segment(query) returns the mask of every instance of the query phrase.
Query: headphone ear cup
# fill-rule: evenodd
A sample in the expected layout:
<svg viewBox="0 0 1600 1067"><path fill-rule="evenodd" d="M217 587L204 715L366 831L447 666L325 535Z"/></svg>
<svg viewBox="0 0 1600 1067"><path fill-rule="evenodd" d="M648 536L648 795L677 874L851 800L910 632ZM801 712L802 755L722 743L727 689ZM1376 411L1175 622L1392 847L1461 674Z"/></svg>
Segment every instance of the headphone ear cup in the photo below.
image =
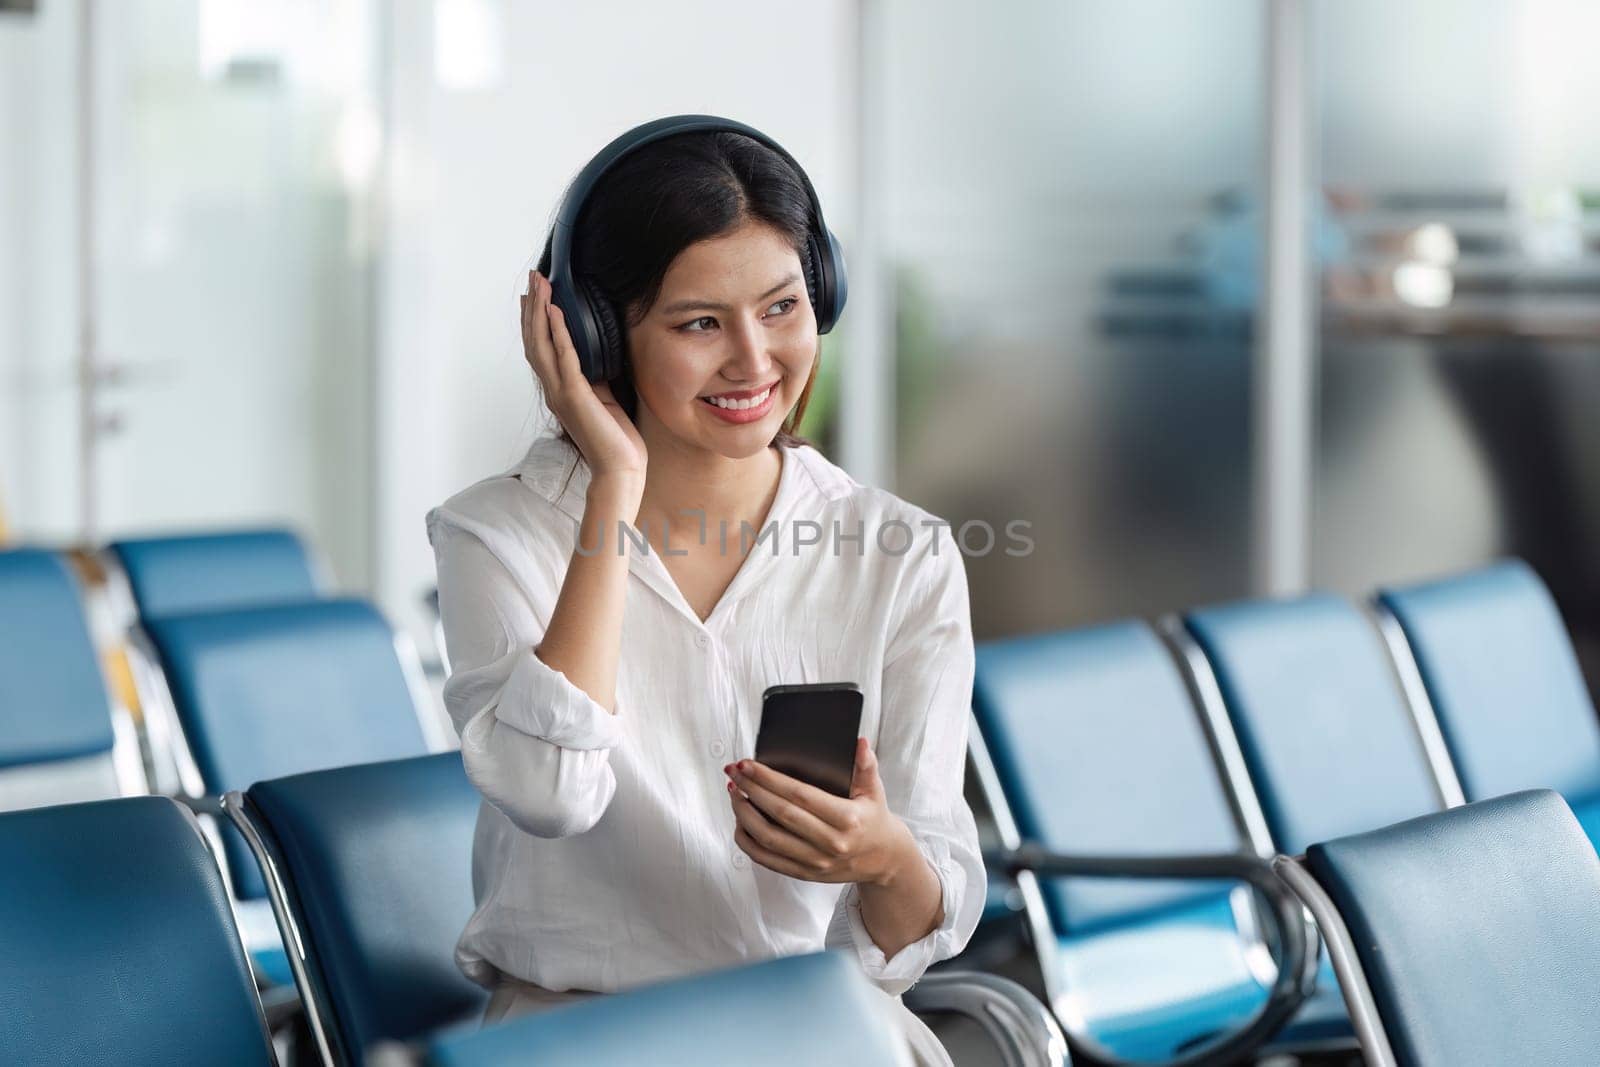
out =
<svg viewBox="0 0 1600 1067"><path fill-rule="evenodd" d="M809 235L800 251L802 274L809 301L815 311L820 315L821 309L819 304L821 283L817 273L819 257L814 235Z"/></svg>
<svg viewBox="0 0 1600 1067"><path fill-rule="evenodd" d="M589 308L600 338L601 349L597 354L598 371L602 376L596 380L607 381L617 378L621 372L625 351L625 336L619 319L610 301L605 298L593 284L581 276L576 281Z"/></svg>
<svg viewBox="0 0 1600 1067"><path fill-rule="evenodd" d="M847 295L847 281L842 253L832 232L826 230L821 238L814 232L808 235L804 267L806 282L816 314L818 332L824 334L830 332L842 313Z"/></svg>

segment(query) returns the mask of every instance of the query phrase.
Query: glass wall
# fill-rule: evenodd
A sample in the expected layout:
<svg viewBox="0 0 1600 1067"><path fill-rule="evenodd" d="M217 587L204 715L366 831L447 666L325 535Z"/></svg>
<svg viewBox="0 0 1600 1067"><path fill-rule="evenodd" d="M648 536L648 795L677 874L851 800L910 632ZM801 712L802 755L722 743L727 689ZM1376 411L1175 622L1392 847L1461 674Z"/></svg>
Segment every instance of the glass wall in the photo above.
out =
<svg viewBox="0 0 1600 1067"><path fill-rule="evenodd" d="M885 188L879 199L891 205L885 240L896 276L896 492L954 523L984 519L1000 533L999 550L966 560L979 638L1156 612L1247 592L1250 547L1250 368L1259 272L1263 20L1255 0L1202 3L1165 0L1089 5L1028 2L997 12L966 3L892 0L884 39L867 43L885 66ZM1022 561L1005 555L1005 523L1030 521L1033 552Z"/></svg>
<svg viewBox="0 0 1600 1067"><path fill-rule="evenodd" d="M102 539L133 532L271 521L292 523L324 549L340 582L360 588L370 582L373 266L378 248L369 211L381 148L376 92L378 35L370 0L301 0L263 5L244 0L51 2L5 26L5 53L19 63L5 78L27 101L0 155L17 195L0 201L23 249L18 320L4 335L0 361L17 420L6 428L7 505L15 535L32 539ZM80 325L93 323L92 362L83 364ZM78 137L85 95L92 115L85 138ZM87 262L75 235L88 228Z"/></svg>
<svg viewBox="0 0 1600 1067"><path fill-rule="evenodd" d="M1383 581L1433 575L1510 553L1527 559L1551 585L1585 653L1591 679L1600 676L1600 419L1600 143L1593 135L1593 101L1600 92L1600 74L1587 47L1600 31L1600 8L1575 0L1504 3L1492 0L1415 0L1402 6L1370 0L1327 0L1316 7L1321 171L1328 222L1345 236L1344 250L1324 263L1314 582L1355 593Z"/></svg>

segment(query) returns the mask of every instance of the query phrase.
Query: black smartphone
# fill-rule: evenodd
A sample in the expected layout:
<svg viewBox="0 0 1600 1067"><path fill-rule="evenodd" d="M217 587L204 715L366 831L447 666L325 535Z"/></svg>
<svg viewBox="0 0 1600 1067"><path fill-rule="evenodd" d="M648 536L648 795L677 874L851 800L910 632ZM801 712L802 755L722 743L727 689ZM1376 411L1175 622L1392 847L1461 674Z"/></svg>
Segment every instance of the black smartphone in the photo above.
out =
<svg viewBox="0 0 1600 1067"><path fill-rule="evenodd" d="M764 691L762 716L754 752L755 760L832 794L848 798L852 780L864 695L854 682L774 685Z"/></svg>

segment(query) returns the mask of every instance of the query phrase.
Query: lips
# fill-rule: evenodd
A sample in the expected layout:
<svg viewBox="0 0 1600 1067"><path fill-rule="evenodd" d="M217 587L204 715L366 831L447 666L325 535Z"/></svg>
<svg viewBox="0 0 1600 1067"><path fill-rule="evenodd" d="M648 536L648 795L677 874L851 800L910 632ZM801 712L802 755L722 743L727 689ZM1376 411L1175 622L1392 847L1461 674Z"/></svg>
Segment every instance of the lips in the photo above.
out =
<svg viewBox="0 0 1600 1067"><path fill-rule="evenodd" d="M715 399L705 397L699 398L699 402L714 416L726 422L738 424L756 421L764 417L774 406L778 385L774 385L753 391L746 391L743 399L724 400L721 395Z"/></svg>
<svg viewBox="0 0 1600 1067"><path fill-rule="evenodd" d="M747 400L760 395L769 389L774 388L780 383L778 379L761 386L745 390L731 391L715 394L708 394L699 399L711 399L732 401L737 400Z"/></svg>

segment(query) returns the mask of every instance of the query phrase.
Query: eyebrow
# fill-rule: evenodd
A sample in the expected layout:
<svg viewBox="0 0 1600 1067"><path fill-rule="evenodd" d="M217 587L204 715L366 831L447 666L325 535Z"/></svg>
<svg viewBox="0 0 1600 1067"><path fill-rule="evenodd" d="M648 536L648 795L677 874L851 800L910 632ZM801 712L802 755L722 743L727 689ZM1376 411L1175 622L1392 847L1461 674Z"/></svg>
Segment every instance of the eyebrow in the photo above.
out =
<svg viewBox="0 0 1600 1067"><path fill-rule="evenodd" d="M672 315L691 310L704 310L727 311L731 310L728 305L694 299L690 299L673 303L663 308L660 313L664 315ZM801 276L796 272L791 272L757 299L765 299L776 294L780 290L799 281Z"/></svg>

